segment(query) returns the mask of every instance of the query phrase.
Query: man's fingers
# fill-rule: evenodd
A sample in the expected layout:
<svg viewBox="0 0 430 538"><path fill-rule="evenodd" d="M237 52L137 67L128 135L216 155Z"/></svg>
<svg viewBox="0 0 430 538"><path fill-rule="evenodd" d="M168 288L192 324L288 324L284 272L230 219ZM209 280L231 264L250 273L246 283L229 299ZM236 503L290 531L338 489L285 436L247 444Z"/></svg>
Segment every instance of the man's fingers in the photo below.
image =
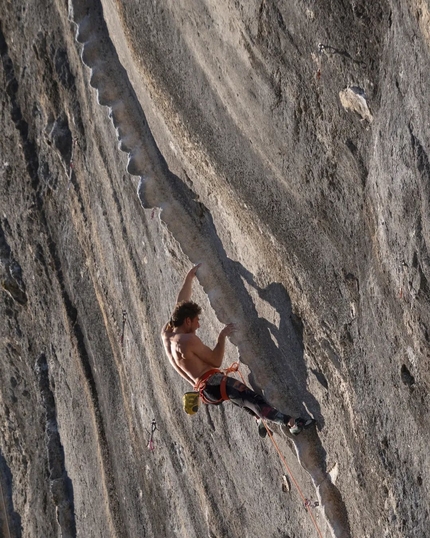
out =
<svg viewBox="0 0 430 538"><path fill-rule="evenodd" d="M238 330L236 325L232 323L227 325L226 325L224 329L225 333L229 336L230 335Z"/></svg>
<svg viewBox="0 0 430 538"><path fill-rule="evenodd" d="M203 263L199 263L197 264L193 267L190 269L189 274L195 276L197 271L202 264Z"/></svg>

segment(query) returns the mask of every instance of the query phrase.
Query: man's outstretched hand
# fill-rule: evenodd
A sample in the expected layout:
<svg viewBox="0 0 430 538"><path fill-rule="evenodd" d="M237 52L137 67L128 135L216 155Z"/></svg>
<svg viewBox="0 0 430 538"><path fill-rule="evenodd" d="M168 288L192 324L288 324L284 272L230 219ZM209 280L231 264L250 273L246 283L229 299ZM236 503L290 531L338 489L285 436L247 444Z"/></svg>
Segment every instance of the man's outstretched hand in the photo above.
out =
<svg viewBox="0 0 430 538"><path fill-rule="evenodd" d="M198 263L190 269L186 277L186 279L191 279L195 277L197 271L202 264L203 263Z"/></svg>
<svg viewBox="0 0 430 538"><path fill-rule="evenodd" d="M198 263L190 269L185 278L181 289L178 295L177 299L177 303L184 301L190 301L191 297L192 289L192 283L197 271L201 265L201 263Z"/></svg>
<svg viewBox="0 0 430 538"><path fill-rule="evenodd" d="M231 323L230 323L223 328L220 333L220 336L224 336L225 337L230 336L235 332L237 331L237 328L235 324Z"/></svg>

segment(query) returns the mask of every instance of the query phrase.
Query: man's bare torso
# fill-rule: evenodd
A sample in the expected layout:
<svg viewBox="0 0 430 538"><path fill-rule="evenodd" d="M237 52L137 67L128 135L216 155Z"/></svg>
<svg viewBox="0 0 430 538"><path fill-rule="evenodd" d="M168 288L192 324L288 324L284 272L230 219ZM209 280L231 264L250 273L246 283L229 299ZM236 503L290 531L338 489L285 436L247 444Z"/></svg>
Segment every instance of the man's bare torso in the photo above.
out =
<svg viewBox="0 0 430 538"><path fill-rule="evenodd" d="M197 356L193 350L195 341L198 337L192 333L184 334L171 331L166 328L162 333L164 346L170 362L186 375L184 376L190 383L194 385L198 379L206 372L213 368Z"/></svg>

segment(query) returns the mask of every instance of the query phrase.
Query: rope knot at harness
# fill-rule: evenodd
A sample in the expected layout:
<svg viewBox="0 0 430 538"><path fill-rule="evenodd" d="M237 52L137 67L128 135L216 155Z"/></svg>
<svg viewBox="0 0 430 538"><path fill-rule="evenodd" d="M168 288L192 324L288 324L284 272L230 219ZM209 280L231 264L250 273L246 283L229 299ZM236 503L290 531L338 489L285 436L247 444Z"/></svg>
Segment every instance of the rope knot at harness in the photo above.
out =
<svg viewBox="0 0 430 538"><path fill-rule="evenodd" d="M225 369L221 370L227 375L229 373L235 372L239 371L240 364L237 360L236 362L233 362L230 366Z"/></svg>

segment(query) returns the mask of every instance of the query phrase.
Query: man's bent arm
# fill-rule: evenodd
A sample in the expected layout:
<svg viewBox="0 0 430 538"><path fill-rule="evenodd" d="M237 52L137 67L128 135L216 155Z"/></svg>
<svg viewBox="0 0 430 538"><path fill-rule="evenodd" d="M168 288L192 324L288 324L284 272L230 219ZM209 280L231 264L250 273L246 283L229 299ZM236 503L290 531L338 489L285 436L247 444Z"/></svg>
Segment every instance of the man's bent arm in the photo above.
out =
<svg viewBox="0 0 430 538"><path fill-rule="evenodd" d="M213 356L216 363L215 365L216 367L220 367L222 363L225 351L225 347L226 335L222 333L220 333L217 343L214 349L213 350Z"/></svg>
<svg viewBox="0 0 430 538"><path fill-rule="evenodd" d="M184 282L180 291L177 298L177 303L184 301L190 301L192 292L192 282L201 263L199 263L190 270L186 276Z"/></svg>
<svg viewBox="0 0 430 538"><path fill-rule="evenodd" d="M225 349L225 345L226 337L231 335L236 329L234 324L229 324L220 332L217 343L213 350L202 343L200 339L195 335L191 342L191 349L202 361L211 366L218 368L221 366L223 360Z"/></svg>

